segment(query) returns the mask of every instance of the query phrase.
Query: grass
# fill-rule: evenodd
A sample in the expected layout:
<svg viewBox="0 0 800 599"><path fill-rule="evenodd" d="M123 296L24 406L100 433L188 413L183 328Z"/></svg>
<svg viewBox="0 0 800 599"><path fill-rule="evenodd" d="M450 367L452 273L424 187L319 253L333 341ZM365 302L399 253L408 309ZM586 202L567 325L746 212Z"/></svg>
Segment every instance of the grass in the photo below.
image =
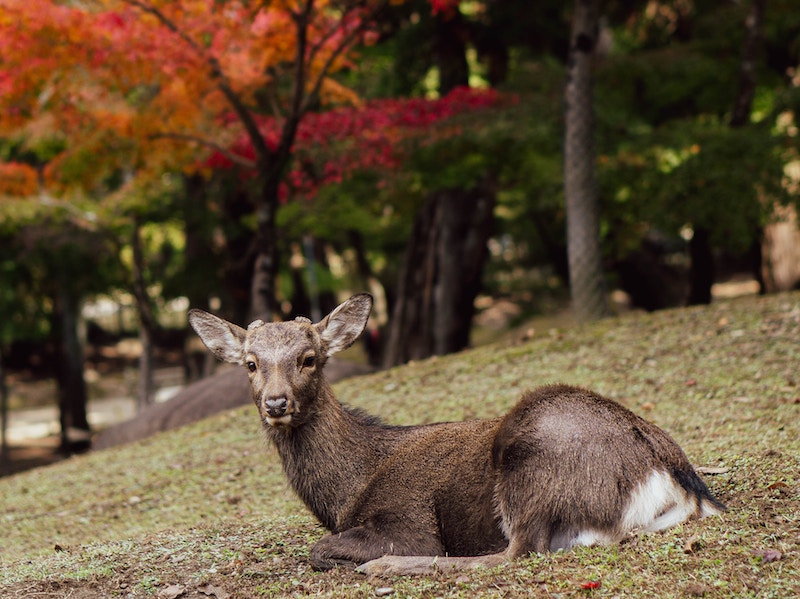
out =
<svg viewBox="0 0 800 599"><path fill-rule="evenodd" d="M374 597L378 588L392 588L392 597L786 597L800 594L800 293L719 302L709 307L630 315L583 327L539 333L529 341L488 346L342 382L334 388L342 400L398 424L497 416L511 407L524 389L555 381L580 384L610 396L670 432L695 464L722 470L705 478L714 493L730 507L725 516L688 523L666 532L632 539L621 545L534 556L493 569L453 575L374 580L346 571L315 573L308 567L308 547L325 533L287 487L275 451L264 442L253 408L237 410L127 446L77 457L55 465L0 480L0 597L88 597Z"/></svg>

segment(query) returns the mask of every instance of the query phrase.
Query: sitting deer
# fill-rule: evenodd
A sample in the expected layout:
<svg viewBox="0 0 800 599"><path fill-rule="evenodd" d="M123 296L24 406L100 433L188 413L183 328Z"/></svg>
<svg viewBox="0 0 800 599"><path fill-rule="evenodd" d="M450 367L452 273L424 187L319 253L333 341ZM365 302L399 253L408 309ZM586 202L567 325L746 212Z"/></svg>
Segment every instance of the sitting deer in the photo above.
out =
<svg viewBox="0 0 800 599"><path fill-rule="evenodd" d="M276 446L292 488L329 532L311 550L311 565L320 571L344 565L374 574L415 573L430 568L460 568L495 564L524 555L585 545L614 543L633 533L664 530L688 519L720 513L725 509L696 473L681 448L664 431L616 403L587 390L565 385L548 385L526 393L507 415L495 419L394 427L339 403L322 373L328 357L352 345L365 328L372 306L371 295L359 293L343 303L316 325L302 316L290 322L268 323L256 320L245 329L198 309L189 311L189 322L211 352L224 361L244 365L249 372L252 395L267 435Z"/></svg>

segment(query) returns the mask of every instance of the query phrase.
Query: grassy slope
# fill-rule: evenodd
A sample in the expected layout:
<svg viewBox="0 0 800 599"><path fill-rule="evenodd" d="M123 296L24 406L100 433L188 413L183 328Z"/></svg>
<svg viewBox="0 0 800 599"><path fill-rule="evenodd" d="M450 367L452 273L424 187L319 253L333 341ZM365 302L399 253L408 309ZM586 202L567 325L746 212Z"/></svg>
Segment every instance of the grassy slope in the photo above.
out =
<svg viewBox="0 0 800 599"><path fill-rule="evenodd" d="M538 556L493 570L452 576L376 581L348 572L313 573L307 563L308 546L324 533L286 487L274 449L264 443L253 408L241 409L130 446L83 456L49 467L0 480L0 596L158 596L205 597L216 588L217 596L375 596L375 587L392 586L396 596L435 597L508 596L687 597L786 597L800 594L800 294L728 301L713 306L612 319L574 330L542 332L526 343L503 347L490 346L348 381L335 387L340 398L397 424L494 416L508 409L524 389L546 382L564 381L590 387L615 399L669 431L696 464L729 469L724 473L705 477L713 492L730 507L726 516L687 524L668 532L635 539L620 546ZM581 588L589 581L601 582L595 590Z"/></svg>

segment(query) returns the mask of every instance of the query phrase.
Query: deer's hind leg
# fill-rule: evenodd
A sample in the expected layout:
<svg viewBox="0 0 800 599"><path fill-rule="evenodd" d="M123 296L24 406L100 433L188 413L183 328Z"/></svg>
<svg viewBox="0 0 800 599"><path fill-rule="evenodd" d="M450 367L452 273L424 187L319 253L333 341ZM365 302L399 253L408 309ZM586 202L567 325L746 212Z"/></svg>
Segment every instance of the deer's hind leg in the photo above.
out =
<svg viewBox="0 0 800 599"><path fill-rule="evenodd" d="M615 480L607 480L594 472L594 465L577 451L562 447L558 440L543 439L537 430L527 422L528 426L509 427L498 434L493 449L493 457L497 475L495 490L495 502L504 532L509 542L508 553L510 558L521 557L533 552L538 553L570 548L577 545L607 544L618 540L617 526L623 505L621 496Z"/></svg>

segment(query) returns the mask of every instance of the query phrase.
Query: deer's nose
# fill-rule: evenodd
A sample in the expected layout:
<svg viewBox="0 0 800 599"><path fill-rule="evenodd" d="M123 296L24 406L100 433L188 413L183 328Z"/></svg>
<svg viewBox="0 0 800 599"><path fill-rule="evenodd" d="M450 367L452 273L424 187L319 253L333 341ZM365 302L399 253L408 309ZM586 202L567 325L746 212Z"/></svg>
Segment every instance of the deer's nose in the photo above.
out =
<svg viewBox="0 0 800 599"><path fill-rule="evenodd" d="M264 407L267 413L270 417L277 418L282 417L286 413L288 402L286 397L280 397L276 398L264 399Z"/></svg>

